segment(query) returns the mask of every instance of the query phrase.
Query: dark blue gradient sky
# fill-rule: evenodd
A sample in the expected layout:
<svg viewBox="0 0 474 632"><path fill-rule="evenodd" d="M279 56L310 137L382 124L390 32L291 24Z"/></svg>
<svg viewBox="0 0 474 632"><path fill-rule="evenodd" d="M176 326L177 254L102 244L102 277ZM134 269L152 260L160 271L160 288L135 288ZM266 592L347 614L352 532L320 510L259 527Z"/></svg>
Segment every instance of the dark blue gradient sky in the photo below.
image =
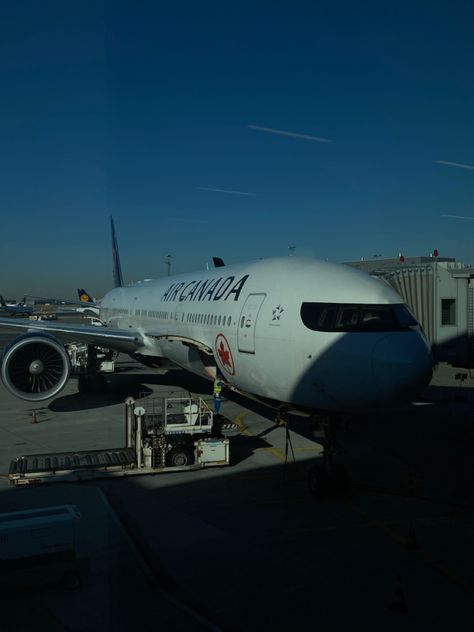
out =
<svg viewBox="0 0 474 632"><path fill-rule="evenodd" d="M441 215L474 216L474 170L438 163L442 160L474 167L474 4L467 2L235 2L14 2L3 6L0 33L1 98L0 103L1 278L0 293L17 298L24 294L72 295L79 285L98 297L111 286L109 214L115 219L126 281L165 275L165 256L170 252L176 273L201 268L215 254L230 262L286 254L293 244L297 254L338 261L361 257L427 254L437 247L441 254L473 263L474 222ZM266 132L248 126L258 126L332 140L325 142ZM254 194L224 193L207 188Z"/></svg>

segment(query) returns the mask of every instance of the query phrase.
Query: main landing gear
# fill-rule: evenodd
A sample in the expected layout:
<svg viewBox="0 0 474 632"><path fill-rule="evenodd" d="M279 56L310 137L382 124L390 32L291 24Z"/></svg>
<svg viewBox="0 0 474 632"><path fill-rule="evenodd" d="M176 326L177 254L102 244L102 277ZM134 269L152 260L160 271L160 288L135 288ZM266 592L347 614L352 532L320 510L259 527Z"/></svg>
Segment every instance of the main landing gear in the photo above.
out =
<svg viewBox="0 0 474 632"><path fill-rule="evenodd" d="M97 348L91 345L88 345L87 352L87 358L86 365L82 367L82 370L78 378L78 391L82 394L97 394L103 392L106 385L106 380L104 374L99 371L100 364L103 360L103 357L99 359Z"/></svg>
<svg viewBox="0 0 474 632"><path fill-rule="evenodd" d="M337 418L328 416L321 420L316 421L317 426L321 428L323 432L322 442L323 446L323 463L314 465L309 472L308 482L311 493L318 496L325 495L333 495L346 493L350 485L349 475L346 467L342 464L338 463L334 463L334 457L337 453L337 446L335 438L337 423Z"/></svg>

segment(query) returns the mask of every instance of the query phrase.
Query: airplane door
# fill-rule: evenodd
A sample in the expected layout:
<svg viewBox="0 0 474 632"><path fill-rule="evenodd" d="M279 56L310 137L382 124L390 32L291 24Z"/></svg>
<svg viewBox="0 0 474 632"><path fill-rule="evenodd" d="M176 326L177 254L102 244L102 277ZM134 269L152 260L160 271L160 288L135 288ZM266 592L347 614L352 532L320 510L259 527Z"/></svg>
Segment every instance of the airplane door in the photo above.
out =
<svg viewBox="0 0 474 632"><path fill-rule="evenodd" d="M255 353L255 328L258 314L265 298L267 294L249 294L245 302L240 315L240 319L238 325L238 348L240 352L251 353Z"/></svg>

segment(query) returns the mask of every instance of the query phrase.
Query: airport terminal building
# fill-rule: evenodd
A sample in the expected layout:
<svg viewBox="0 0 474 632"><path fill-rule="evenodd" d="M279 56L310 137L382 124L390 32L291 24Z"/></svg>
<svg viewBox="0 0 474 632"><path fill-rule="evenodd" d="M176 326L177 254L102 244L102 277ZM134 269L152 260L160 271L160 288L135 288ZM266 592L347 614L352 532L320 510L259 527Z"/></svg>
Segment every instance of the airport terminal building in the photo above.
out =
<svg viewBox="0 0 474 632"><path fill-rule="evenodd" d="M412 312L421 324L431 344L436 363L444 362L459 367L474 367L474 267L458 262L453 258L429 257L402 257L387 259L376 258L345 263L385 280L402 296Z"/></svg>

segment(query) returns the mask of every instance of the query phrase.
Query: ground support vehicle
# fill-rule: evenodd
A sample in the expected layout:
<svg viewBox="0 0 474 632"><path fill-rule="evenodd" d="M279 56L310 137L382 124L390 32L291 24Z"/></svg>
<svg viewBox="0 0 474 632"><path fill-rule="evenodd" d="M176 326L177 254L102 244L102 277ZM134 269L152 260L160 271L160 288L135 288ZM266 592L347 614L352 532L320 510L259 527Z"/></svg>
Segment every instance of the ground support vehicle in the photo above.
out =
<svg viewBox="0 0 474 632"><path fill-rule="evenodd" d="M26 455L15 458L10 464L9 475L10 484L16 486L49 482L59 482L144 474L155 474L170 471L188 470L229 464L229 439L221 434L219 421L215 422L213 412L200 397L144 399L137 403L130 396L125 402L125 446L111 449Z"/></svg>

